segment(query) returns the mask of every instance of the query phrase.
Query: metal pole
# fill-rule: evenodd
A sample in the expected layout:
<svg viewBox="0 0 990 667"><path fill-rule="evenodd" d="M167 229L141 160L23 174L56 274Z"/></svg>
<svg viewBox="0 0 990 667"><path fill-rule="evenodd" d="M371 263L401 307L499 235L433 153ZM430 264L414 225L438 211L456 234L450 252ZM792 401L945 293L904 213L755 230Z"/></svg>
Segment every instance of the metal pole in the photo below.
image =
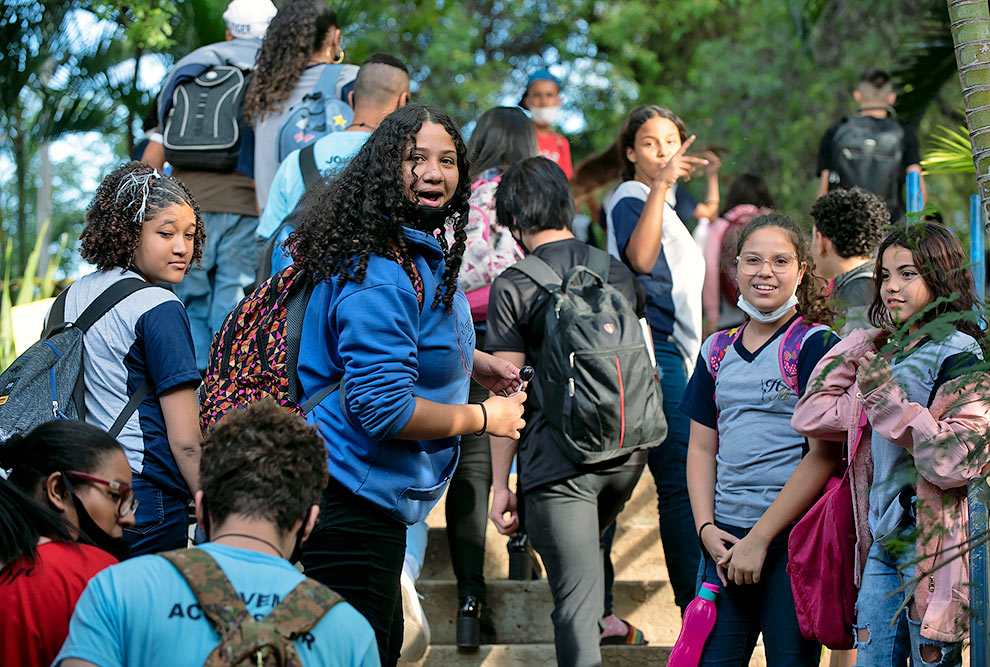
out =
<svg viewBox="0 0 990 667"><path fill-rule="evenodd" d="M969 553L970 574L971 640L971 667L990 667L990 641L988 621L990 610L990 581L988 577L988 545L984 544ZM970 197L970 253L976 294L982 301L985 291L986 274L983 212L979 194ZM986 478L981 478L968 483L969 536L986 535L988 528L988 503L990 492Z"/></svg>
<svg viewBox="0 0 990 667"><path fill-rule="evenodd" d="M916 172L908 172L906 176L906 189L907 211L908 214L921 212L924 204L921 193L921 188L920 173Z"/></svg>

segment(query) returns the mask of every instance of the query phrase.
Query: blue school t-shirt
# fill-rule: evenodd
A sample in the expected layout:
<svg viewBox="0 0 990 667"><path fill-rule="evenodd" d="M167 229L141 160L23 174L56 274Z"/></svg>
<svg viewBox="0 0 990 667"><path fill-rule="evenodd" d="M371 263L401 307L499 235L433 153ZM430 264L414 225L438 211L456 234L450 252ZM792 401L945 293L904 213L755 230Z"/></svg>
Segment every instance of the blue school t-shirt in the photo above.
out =
<svg viewBox="0 0 990 667"><path fill-rule="evenodd" d="M105 569L91 580L76 605L65 644L53 664L58 665L63 659L76 658L104 667L158 665L201 665L220 640L212 624L204 615L192 591L175 567L161 556L147 555ZM294 641L304 665L331 667L377 667L380 663L375 635L368 621L348 603L342 601L332 608L311 631ZM245 603L249 612L259 619L271 612L304 577L290 562L274 555L217 544L208 543L199 546L213 556Z"/></svg>
<svg viewBox="0 0 990 667"><path fill-rule="evenodd" d="M188 498L190 492L178 469L171 451L159 396L169 390L185 385L193 387L202 381L197 366L187 313L180 300L170 290L152 286L127 296L91 327L84 336L84 373L86 421L106 430L110 428L132 395L145 380L150 385L148 394L124 426L117 438L123 447L133 473L164 492L181 499ZM115 268L86 275L71 286L66 296L64 313L66 321L73 321L107 288L125 278L142 278L138 273Z"/></svg>
<svg viewBox="0 0 990 667"><path fill-rule="evenodd" d="M719 438L716 456L715 521L739 528L751 528L776 498L805 453L806 439L792 428L791 421L799 396L788 388L781 374L779 354L782 335L793 321L793 317L754 353L743 347L741 335L726 351L715 380L709 370L709 355L714 336L709 337L703 345L693 374L678 408L694 421L717 430ZM824 326L817 326L807 332L801 346L798 361L798 389L802 394L816 364L840 338Z"/></svg>
<svg viewBox="0 0 990 667"><path fill-rule="evenodd" d="M868 524L875 541L885 545L900 537L903 529L914 523L911 510L915 488L916 472L912 456L907 449L890 442L874 430L872 434L871 447L874 473L869 495ZM982 359L982 352L978 343L969 335L959 331L955 331L939 342L926 337L909 349L894 355L890 362L892 377L903 389L909 401L930 407L940 387L946 382L963 374Z"/></svg>

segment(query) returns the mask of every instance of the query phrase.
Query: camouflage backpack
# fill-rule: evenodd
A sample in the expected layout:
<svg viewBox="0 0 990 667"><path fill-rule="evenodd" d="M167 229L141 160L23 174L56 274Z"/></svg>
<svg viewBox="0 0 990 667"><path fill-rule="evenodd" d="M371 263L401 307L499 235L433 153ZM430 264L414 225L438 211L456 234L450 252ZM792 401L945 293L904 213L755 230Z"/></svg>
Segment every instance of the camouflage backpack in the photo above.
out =
<svg viewBox="0 0 990 667"><path fill-rule="evenodd" d="M294 644L295 639L312 629L341 599L340 595L314 580L305 577L264 619L256 620L212 556L200 549L192 548L158 554L175 566L192 590L204 614L214 626L221 640L205 660L204 667L219 667L231 665L278 667L302 667L302 662Z"/></svg>

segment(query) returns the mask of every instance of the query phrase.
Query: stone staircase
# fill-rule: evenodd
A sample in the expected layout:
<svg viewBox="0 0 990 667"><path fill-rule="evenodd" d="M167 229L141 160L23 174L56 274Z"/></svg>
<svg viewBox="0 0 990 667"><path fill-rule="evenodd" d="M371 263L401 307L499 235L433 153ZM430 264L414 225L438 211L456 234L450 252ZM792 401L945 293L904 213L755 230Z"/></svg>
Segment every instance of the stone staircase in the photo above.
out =
<svg viewBox="0 0 990 667"><path fill-rule="evenodd" d="M496 626L498 644L484 645L477 651L459 650L456 646L456 585L449 556L443 499L427 519L430 529L425 564L417 585L432 633L432 645L418 667L525 667L556 664L550 613L553 606L546 578L536 581L512 581L507 579L508 561L505 540L489 521L486 537L485 573L488 584L488 596ZM658 530L655 485L649 471L645 471L620 517L612 555L616 575L615 594L615 612L643 631L650 645L643 647L607 646L602 651L604 666L609 667L663 666L680 629L680 617L667 576ZM762 646L758 646L750 667L765 666Z"/></svg>

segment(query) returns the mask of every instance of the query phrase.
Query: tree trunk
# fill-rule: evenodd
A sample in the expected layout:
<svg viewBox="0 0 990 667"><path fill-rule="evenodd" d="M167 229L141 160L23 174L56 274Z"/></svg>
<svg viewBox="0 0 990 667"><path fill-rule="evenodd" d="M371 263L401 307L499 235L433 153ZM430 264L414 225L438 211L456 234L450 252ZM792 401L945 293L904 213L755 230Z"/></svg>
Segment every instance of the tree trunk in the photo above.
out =
<svg viewBox="0 0 990 667"><path fill-rule="evenodd" d="M26 202L28 182L28 161L25 132L23 125L23 109L18 101L15 105L13 124L15 129L12 140L14 161L16 172L15 190L17 195L16 220L17 229L16 238L16 270L12 271L12 275L19 275L26 263L28 255Z"/></svg>
<svg viewBox="0 0 990 667"><path fill-rule="evenodd" d="M127 141L128 161L134 153L135 138L134 133L135 110L129 107L128 112L127 130L126 133ZM134 72L132 82L132 92L134 99L138 98L139 69L143 53L143 47L137 47L135 50L135 61Z"/></svg>
<svg viewBox="0 0 990 667"><path fill-rule="evenodd" d="M44 141L39 148L39 185L37 195L36 213L38 234L45 234L40 246L42 250L39 259L37 276L41 277L46 274L50 258L49 248L52 230L51 222L52 200L52 171L49 151L51 146L50 142Z"/></svg>
<svg viewBox="0 0 990 667"><path fill-rule="evenodd" d="M971 140L978 187L984 212L984 220L990 220L990 5L987 0L948 0L951 33L953 39L965 107L966 118Z"/></svg>

